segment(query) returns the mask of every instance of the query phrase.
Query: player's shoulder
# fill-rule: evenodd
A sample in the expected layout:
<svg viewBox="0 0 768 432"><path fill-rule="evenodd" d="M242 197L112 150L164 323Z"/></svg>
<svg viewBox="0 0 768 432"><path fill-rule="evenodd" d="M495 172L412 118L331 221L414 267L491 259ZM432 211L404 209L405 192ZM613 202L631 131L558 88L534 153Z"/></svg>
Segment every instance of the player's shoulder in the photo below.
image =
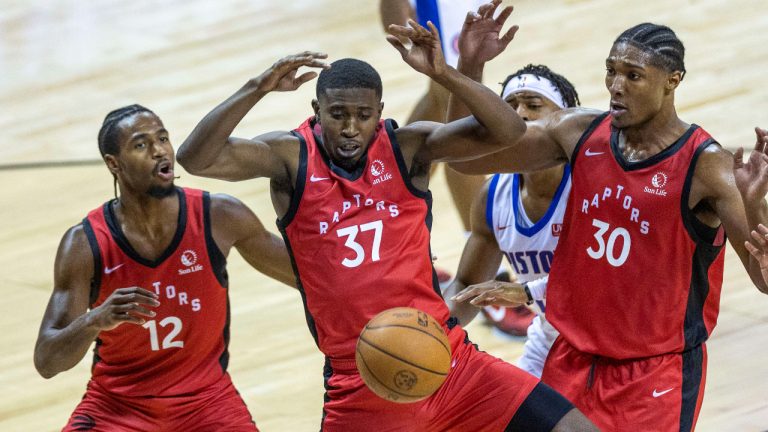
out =
<svg viewBox="0 0 768 432"><path fill-rule="evenodd" d="M733 154L715 141L711 141L710 144L703 148L696 162L696 170L694 175L704 181L720 180L712 177L722 177L723 174L728 175L732 174L733 160ZM722 174L717 176L714 174Z"/></svg>
<svg viewBox="0 0 768 432"><path fill-rule="evenodd" d="M430 121L417 121L398 128L394 130L395 135L399 142L415 140L419 140L423 141L428 136L436 129L442 125L441 123Z"/></svg>
<svg viewBox="0 0 768 432"><path fill-rule="evenodd" d="M58 250L57 259L76 262L85 257L90 257L92 253L89 237L85 223L81 222L73 226L66 230L61 239Z"/></svg>
<svg viewBox="0 0 768 432"><path fill-rule="evenodd" d="M221 224L230 225L236 222L240 223L241 220L247 222L252 222L256 217L250 208L239 199L231 195L223 193L210 193L210 208L211 222L214 224Z"/></svg>
<svg viewBox="0 0 768 432"><path fill-rule="evenodd" d="M592 108L578 107L571 107L552 113L548 118L550 124L558 127L579 130L584 130L590 126L597 118L606 112Z"/></svg>

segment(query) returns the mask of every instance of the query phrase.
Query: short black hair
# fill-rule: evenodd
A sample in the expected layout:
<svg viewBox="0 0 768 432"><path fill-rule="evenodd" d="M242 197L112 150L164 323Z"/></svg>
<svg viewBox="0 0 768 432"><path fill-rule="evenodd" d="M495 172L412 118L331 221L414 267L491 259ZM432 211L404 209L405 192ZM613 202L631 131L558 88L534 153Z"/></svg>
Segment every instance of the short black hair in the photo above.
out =
<svg viewBox="0 0 768 432"><path fill-rule="evenodd" d="M153 114L155 113L143 106L137 104L133 104L119 108L108 113L104 120L98 135L98 146L102 157L107 154L111 154L115 155L119 154L118 130L115 126L124 119L139 113L146 112Z"/></svg>
<svg viewBox="0 0 768 432"><path fill-rule="evenodd" d="M651 61L654 66L664 69L668 73L680 70L684 76L686 70L684 64L684 59L685 49L683 44L672 29L666 26L646 22L637 25L624 31L615 41L614 45L624 42L632 45L643 50L654 54Z"/></svg>
<svg viewBox="0 0 768 432"><path fill-rule="evenodd" d="M526 74L530 74L540 78L544 78L550 81L557 89L563 98L566 107L573 107L581 105L578 94L573 84L563 76L554 72L544 65L537 65L529 64L510 75L502 82L502 91L509 81L519 76Z"/></svg>
<svg viewBox="0 0 768 432"><path fill-rule="evenodd" d="M328 89L341 89L360 88L373 89L380 100L382 93L382 81L377 71L369 64L361 60L350 58L344 58L331 63L331 67L320 72L316 87L316 97L319 99L322 94Z"/></svg>

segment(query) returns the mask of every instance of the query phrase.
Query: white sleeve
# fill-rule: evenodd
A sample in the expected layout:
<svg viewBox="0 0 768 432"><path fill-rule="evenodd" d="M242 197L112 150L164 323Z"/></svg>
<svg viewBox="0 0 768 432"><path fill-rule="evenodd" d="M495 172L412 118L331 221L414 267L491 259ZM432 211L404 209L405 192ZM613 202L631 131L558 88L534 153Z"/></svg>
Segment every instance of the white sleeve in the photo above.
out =
<svg viewBox="0 0 768 432"><path fill-rule="evenodd" d="M530 281L526 283L532 296L534 300L544 300L546 296L546 292L548 280L548 274L547 276L537 279Z"/></svg>

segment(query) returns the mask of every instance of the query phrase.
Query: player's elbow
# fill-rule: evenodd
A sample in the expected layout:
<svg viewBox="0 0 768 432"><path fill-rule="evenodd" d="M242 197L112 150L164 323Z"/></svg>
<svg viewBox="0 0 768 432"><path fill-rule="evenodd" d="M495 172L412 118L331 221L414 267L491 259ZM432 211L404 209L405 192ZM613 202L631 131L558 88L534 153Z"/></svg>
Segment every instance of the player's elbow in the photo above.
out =
<svg viewBox="0 0 768 432"><path fill-rule="evenodd" d="M50 356L43 355L40 351L36 349L34 355L33 359L35 368L40 375L45 379L49 379L57 375L61 371L54 367L53 362L50 358Z"/></svg>

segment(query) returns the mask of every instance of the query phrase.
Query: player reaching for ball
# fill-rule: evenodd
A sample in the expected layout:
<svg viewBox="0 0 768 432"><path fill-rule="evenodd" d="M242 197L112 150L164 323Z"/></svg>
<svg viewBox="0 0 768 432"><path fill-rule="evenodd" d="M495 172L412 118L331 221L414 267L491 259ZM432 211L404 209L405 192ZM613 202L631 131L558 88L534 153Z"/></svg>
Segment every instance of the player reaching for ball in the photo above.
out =
<svg viewBox="0 0 768 432"><path fill-rule="evenodd" d="M83 221L67 231L61 241L54 268L54 289L41 325L34 355L35 367L47 379L78 364L95 339L92 375L85 394L63 430L68 431L254 431L257 427L228 375L229 309L226 257L233 246L256 269L287 284L295 285L286 248L280 238L266 231L256 216L241 202L230 196L174 186L174 155L169 135L159 117L143 106L131 105L108 113L98 136L99 149L121 195L89 213Z"/></svg>
<svg viewBox="0 0 768 432"><path fill-rule="evenodd" d="M455 319L449 319L448 308L441 297L430 254L431 197L428 188L428 172L432 162L464 160L500 150L525 132L525 124L495 93L445 65L436 31L411 22L412 28L391 25L390 32L414 42L406 49L395 36L387 37L409 65L449 89L467 105L474 116L447 124L420 122L399 128L392 120L382 120L382 86L378 73L367 63L353 59L338 60L327 68L320 54L308 52L283 58L218 106L203 119L177 153L179 161L190 173L229 180L269 177L279 227L292 256L311 333L327 359L324 371L326 390L321 429L326 431L373 430L455 431L550 430L595 430L591 423L565 399L518 368L477 350ZM400 305L425 311L443 324L451 344L452 367L443 386L425 401L398 405L375 396L362 381L355 365L355 342L366 323L379 312ZM313 71L296 76L300 66L322 68L312 103L314 114L293 131L270 132L250 140L229 136L238 123L269 92L294 90L315 76ZM507 44L511 34L495 43Z"/></svg>

